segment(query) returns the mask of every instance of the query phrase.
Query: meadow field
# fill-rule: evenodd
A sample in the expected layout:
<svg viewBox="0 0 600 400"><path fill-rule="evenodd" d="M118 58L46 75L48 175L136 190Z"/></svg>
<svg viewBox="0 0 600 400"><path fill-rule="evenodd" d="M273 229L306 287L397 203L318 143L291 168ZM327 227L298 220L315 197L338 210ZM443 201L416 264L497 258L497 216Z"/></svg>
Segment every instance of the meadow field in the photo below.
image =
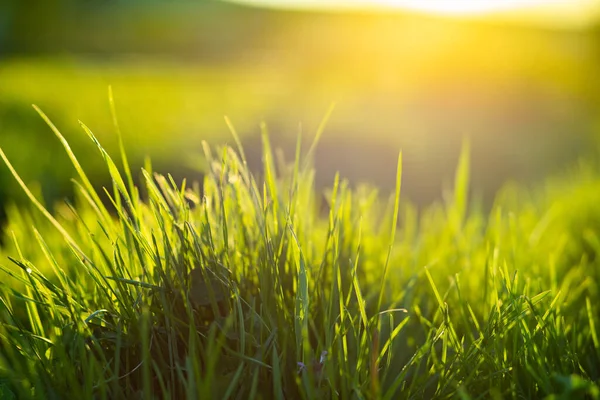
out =
<svg viewBox="0 0 600 400"><path fill-rule="evenodd" d="M220 2L125 4L32 1L32 12L15 0L1 5L0 34L0 399L504 399L600 399L600 94L598 29L532 27L489 21L464 21L406 14L277 11Z"/></svg>
<svg viewBox="0 0 600 400"><path fill-rule="evenodd" d="M309 147L299 139L295 158L286 164L274 156L267 133L263 132L263 168L258 178L248 168L242 144L232 127L233 147L205 145L203 189L196 183L178 185L171 177L154 173L150 162L141 171L143 182L135 186L123 146L119 155L109 154L85 124L81 126L104 160L113 184L101 192L94 188L67 141L41 111L78 173L76 201L49 210L23 182L4 151L0 156L30 201L30 207L9 209L3 240L2 318L0 356L2 398L386 398L600 398L600 343L598 339L598 267L600 208L598 161L590 159L532 189L508 185L499 192L489 214L469 200L470 144L464 141L453 187L444 200L419 211L401 198L402 152L397 159L395 195L387 198L371 187L353 188L337 174L323 201L315 189L312 161L321 130Z"/></svg>

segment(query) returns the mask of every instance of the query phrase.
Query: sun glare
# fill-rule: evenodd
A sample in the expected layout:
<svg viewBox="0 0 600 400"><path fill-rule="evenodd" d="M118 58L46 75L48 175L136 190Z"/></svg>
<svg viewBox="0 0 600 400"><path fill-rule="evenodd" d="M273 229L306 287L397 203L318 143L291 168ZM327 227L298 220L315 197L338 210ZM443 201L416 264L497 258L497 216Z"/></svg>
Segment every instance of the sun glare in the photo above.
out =
<svg viewBox="0 0 600 400"><path fill-rule="evenodd" d="M478 14L502 11L531 6L541 2L534 0L377 0L377 3L383 6L395 7L431 13L448 14Z"/></svg>
<svg viewBox="0 0 600 400"><path fill-rule="evenodd" d="M401 11L409 10L415 12L455 17L500 17L509 20L545 24L552 26L566 26L575 27L588 26L595 23L600 17L600 0L227 0L235 2L278 8L297 9L330 10L339 11L343 10L356 9L396 10Z"/></svg>

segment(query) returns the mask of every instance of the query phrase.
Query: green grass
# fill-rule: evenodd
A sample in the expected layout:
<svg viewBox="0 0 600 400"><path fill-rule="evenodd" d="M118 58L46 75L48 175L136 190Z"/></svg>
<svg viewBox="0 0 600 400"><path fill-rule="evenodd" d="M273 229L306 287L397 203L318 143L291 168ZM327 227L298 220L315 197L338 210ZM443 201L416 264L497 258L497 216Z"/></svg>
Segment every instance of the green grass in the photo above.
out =
<svg viewBox="0 0 600 400"><path fill-rule="evenodd" d="M48 211L20 179L3 150L0 155L31 201L31 209L10 207L4 237L0 302L0 398L58 399L313 398L599 398L600 360L599 326L600 176L595 162L583 163L532 191L510 185L500 192L489 215L469 199L469 150L466 144L458 164L453 191L443 201L420 211L401 200L402 157L398 160L396 193L388 199L366 186L354 188L338 176L325 196L327 208L315 190L310 151L303 156L301 137L291 164L275 157L264 128L263 170L255 175L248 169L238 136L233 132L236 148L205 146L206 175L203 184L177 184L171 177L154 174L150 163L141 171L142 183L135 187L128 167L120 168L87 127L81 127L98 149L114 184L98 194L58 129L51 127L77 170L75 204L60 204Z"/></svg>

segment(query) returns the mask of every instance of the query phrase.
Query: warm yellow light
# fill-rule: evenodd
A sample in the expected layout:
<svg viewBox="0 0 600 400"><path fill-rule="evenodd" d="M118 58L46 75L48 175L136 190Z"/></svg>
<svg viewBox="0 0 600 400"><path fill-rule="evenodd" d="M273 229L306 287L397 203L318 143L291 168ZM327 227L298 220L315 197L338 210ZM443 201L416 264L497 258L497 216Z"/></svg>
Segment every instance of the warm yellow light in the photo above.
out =
<svg viewBox="0 0 600 400"><path fill-rule="evenodd" d="M529 7L540 3L540 0L445 0L376 0L375 3L384 6L396 7L431 13L448 14L481 14Z"/></svg>
<svg viewBox="0 0 600 400"><path fill-rule="evenodd" d="M467 16L503 18L507 21L520 21L530 23L538 23L554 27L560 26L571 27L584 27L596 24L600 15L600 0L227 0L234 2L281 8L342 10L355 9L395 9L400 11L409 10L425 13L459 17Z"/></svg>

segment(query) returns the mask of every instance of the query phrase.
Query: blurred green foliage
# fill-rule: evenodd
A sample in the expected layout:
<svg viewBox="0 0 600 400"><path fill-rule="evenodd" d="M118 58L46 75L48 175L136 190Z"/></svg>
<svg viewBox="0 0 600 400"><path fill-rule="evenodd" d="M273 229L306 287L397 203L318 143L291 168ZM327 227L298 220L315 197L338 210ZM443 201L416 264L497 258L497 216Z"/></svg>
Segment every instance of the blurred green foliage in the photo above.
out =
<svg viewBox="0 0 600 400"><path fill-rule="evenodd" d="M424 203L439 197L441 184L449 180L463 136L471 137L474 157L474 185L489 201L503 180L531 181L558 170L591 147L598 122L600 83L597 72L600 58L597 30L558 31L480 22L466 22L403 14L287 12L245 7L218 1L180 2L53 1L3 2L4 20L0 41L5 58L0 60L0 143L28 181L38 180L49 202L68 194L70 170L64 157L56 156L56 143L30 106L33 102L49 114L75 147L87 152L77 120L87 123L111 150L115 148L114 131L106 94L109 84L114 87L118 116L134 165L140 166L145 155L151 155L158 167L181 176L190 173L188 160L200 150L200 140L229 141L222 115L229 115L241 135L249 140L257 134L260 121L266 121L277 144L290 150L300 122L304 136L311 136L332 100L338 104L317 157L319 186L330 183L337 169L354 181L368 181L389 189L393 184L395 148L406 150L406 195ZM89 157L85 165L100 185L106 177L98 170L99 157ZM0 198L16 199L13 185L2 184ZM5 180L5 172L0 170L0 181Z"/></svg>

